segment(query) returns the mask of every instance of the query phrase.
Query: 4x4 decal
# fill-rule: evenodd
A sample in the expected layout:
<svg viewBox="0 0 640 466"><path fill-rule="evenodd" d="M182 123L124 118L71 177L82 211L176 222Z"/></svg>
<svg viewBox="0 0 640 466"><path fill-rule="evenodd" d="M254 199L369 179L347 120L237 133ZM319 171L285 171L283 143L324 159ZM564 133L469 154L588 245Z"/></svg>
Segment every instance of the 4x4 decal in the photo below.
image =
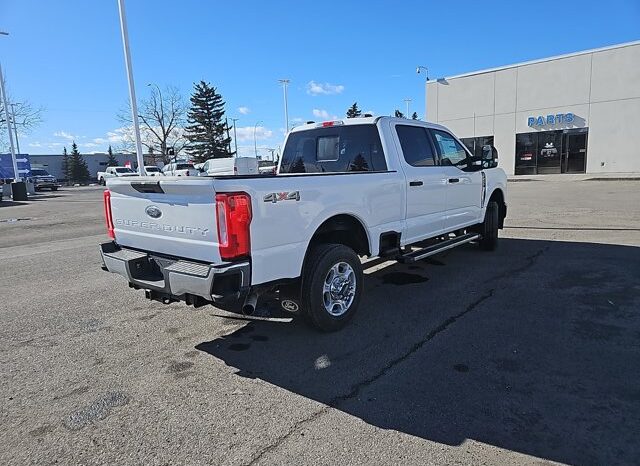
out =
<svg viewBox="0 0 640 466"><path fill-rule="evenodd" d="M300 201L300 195L299 191L295 191L291 192L287 192L271 193L263 197L263 201L266 202L276 203L282 201L291 200Z"/></svg>

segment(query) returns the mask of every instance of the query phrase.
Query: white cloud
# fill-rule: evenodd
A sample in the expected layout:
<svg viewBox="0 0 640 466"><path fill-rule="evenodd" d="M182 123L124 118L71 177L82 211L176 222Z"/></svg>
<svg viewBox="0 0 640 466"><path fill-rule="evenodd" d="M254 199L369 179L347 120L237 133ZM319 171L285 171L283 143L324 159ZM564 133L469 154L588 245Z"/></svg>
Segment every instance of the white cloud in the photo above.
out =
<svg viewBox="0 0 640 466"><path fill-rule="evenodd" d="M70 141L77 139L78 139L78 136L73 135L64 131L57 131L53 133L53 136L58 137L60 137L66 139Z"/></svg>
<svg viewBox="0 0 640 466"><path fill-rule="evenodd" d="M81 147L94 148L99 146L101 144L99 144L92 142L88 142L90 143L86 143L80 144Z"/></svg>
<svg viewBox="0 0 640 466"><path fill-rule="evenodd" d="M236 129L237 139L239 141L254 141L254 126L248 126L246 127L239 127ZM256 126L255 129L255 140L263 140L271 138L274 132L262 126Z"/></svg>
<svg viewBox="0 0 640 466"><path fill-rule="evenodd" d="M103 137L93 138L92 142L96 144L104 144L108 142L108 139L102 138Z"/></svg>
<svg viewBox="0 0 640 466"><path fill-rule="evenodd" d="M39 148L43 146L40 142L32 142L34 143L29 143L28 146L31 147Z"/></svg>
<svg viewBox="0 0 640 466"><path fill-rule="evenodd" d="M242 106L238 108L238 112L244 115L246 115L250 113L251 112L250 108L245 106Z"/></svg>
<svg viewBox="0 0 640 466"><path fill-rule="evenodd" d="M343 85L336 85L328 83L319 83L312 80L307 85L307 93L314 96L319 95L331 95L338 94L342 93L345 89Z"/></svg>
<svg viewBox="0 0 640 466"><path fill-rule="evenodd" d="M327 119L329 118L329 114L326 110L320 109L313 109L313 111L312 112L315 117L320 118Z"/></svg>

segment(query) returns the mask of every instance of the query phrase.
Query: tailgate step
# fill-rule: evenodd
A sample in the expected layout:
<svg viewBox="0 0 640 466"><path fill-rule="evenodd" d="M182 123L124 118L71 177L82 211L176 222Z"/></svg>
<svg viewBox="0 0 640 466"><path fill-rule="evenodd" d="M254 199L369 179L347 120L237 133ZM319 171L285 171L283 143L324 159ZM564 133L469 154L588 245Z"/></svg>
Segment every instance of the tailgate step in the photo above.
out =
<svg viewBox="0 0 640 466"><path fill-rule="evenodd" d="M401 263L412 263L436 254L472 241L480 239L481 235L476 233L468 233L463 235L457 236L451 239L445 240L433 245L413 251L409 253L397 256L396 260Z"/></svg>

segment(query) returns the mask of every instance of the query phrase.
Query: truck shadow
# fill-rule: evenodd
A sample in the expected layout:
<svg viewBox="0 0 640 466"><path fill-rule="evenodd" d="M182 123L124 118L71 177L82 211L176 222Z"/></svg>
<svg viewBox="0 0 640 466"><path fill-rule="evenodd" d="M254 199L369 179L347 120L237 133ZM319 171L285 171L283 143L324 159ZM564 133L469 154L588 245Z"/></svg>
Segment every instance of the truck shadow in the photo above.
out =
<svg viewBox="0 0 640 466"><path fill-rule="evenodd" d="M320 334L297 322L254 321L224 337L199 344L195 347L238 369L237 376L260 379L359 418L372 425L449 445L461 445L466 438L540 458L572 464L608 464L635 463L640 456L640 444L636 437L640 423L640 248L602 244L503 239L496 253L482 253L469 246L415 266L394 265L366 276L364 297L358 314L349 326L339 333Z"/></svg>

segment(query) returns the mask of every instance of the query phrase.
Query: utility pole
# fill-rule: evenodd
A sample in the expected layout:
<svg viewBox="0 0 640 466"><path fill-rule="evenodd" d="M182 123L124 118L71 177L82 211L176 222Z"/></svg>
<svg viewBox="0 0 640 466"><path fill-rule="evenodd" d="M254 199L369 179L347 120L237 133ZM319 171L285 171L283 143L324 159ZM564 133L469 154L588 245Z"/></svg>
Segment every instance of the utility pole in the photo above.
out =
<svg viewBox="0 0 640 466"><path fill-rule="evenodd" d="M228 151L231 152L231 145L229 128L228 123L228 119L229 118L225 117L225 126L227 135L227 139L229 139L228 147Z"/></svg>
<svg viewBox="0 0 640 466"><path fill-rule="evenodd" d="M232 122L233 122L234 140L235 152L237 158L238 155L237 141L236 132L236 122L240 119L236 118L231 118Z"/></svg>
<svg viewBox="0 0 640 466"><path fill-rule="evenodd" d="M17 153L18 155L21 153L20 150L18 135L17 128L16 119L15 108L15 104L11 103L10 105L12 109L12 117L14 130L16 146Z"/></svg>
<svg viewBox="0 0 640 466"><path fill-rule="evenodd" d="M406 118L410 118L410 113L409 115L410 107L410 102L413 100L409 98L405 98L404 101L406 104L406 112L405 116Z"/></svg>
<svg viewBox="0 0 640 466"><path fill-rule="evenodd" d="M289 125L288 110L287 89L288 85L291 81L288 79L281 79L277 80L283 85L284 100L285 122L285 133L286 135L289 131Z"/></svg>
<svg viewBox="0 0 640 466"><path fill-rule="evenodd" d="M258 153L257 152L257 141L256 132L258 124L262 123L261 122L261 120L257 122L256 123L254 126L254 147L255 157L257 158Z"/></svg>
<svg viewBox="0 0 640 466"><path fill-rule="evenodd" d="M145 176L144 161L141 140L136 97L132 66L129 46L128 33L124 0L118 0L119 13L126 68L128 80L130 101L132 114L132 118L136 143L136 150L138 166L138 171L141 176Z"/></svg>

